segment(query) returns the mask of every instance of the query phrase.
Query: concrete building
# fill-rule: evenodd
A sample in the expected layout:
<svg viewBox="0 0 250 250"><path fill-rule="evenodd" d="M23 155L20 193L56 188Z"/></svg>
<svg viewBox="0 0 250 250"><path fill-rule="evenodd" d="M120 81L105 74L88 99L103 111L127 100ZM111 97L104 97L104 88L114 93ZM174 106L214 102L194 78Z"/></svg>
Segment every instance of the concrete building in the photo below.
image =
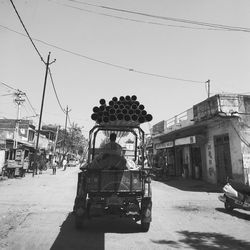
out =
<svg viewBox="0 0 250 250"><path fill-rule="evenodd" d="M34 154L36 146L37 138L37 133L33 124L31 120L2 119L0 119L0 146L1 152L4 152L4 163L2 160L1 163L0 168L2 168L6 161L8 168L26 167L24 168L28 169L31 165L31 163L34 159ZM50 152L52 152L55 146L55 132L47 130L41 130L40 133L39 140L38 149L43 153L44 157L49 157Z"/></svg>
<svg viewBox="0 0 250 250"><path fill-rule="evenodd" d="M211 183L225 183L227 177L232 178L243 183L250 183L250 96L246 95L232 94L220 94L211 97L195 105L190 109L168 120L161 121L152 127L152 132L153 150L156 162L159 157L165 157L168 168L168 174L174 176L183 176L187 178L201 179Z"/></svg>
<svg viewBox="0 0 250 250"><path fill-rule="evenodd" d="M6 119L0 119L0 144L2 148L17 148L22 145L32 148L34 148L35 128L35 127L30 120L26 120Z"/></svg>

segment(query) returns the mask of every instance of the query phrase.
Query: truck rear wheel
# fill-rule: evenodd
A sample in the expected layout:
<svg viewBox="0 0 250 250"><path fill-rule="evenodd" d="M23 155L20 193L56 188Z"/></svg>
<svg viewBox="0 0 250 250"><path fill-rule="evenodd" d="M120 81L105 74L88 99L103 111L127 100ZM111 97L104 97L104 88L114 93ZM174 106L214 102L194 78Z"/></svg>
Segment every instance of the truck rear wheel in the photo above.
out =
<svg viewBox="0 0 250 250"><path fill-rule="evenodd" d="M84 229L83 228L84 217L82 216L75 215L75 228L78 230Z"/></svg>
<svg viewBox="0 0 250 250"><path fill-rule="evenodd" d="M150 227L150 222L141 222L141 228L142 232L148 232Z"/></svg>
<svg viewBox="0 0 250 250"><path fill-rule="evenodd" d="M231 212L233 211L234 207L226 200L225 204L224 202L224 206L226 210L226 211Z"/></svg>

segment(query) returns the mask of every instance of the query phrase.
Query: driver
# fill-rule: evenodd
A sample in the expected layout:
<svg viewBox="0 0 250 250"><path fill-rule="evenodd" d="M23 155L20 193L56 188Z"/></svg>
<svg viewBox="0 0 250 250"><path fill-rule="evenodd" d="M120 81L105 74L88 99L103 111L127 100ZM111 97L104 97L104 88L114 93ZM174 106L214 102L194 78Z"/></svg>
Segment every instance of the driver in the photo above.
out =
<svg viewBox="0 0 250 250"><path fill-rule="evenodd" d="M115 154L121 156L122 152L122 147L117 143L116 142L116 135L115 133L111 133L110 136L110 142L104 145L103 150L104 148L104 153Z"/></svg>

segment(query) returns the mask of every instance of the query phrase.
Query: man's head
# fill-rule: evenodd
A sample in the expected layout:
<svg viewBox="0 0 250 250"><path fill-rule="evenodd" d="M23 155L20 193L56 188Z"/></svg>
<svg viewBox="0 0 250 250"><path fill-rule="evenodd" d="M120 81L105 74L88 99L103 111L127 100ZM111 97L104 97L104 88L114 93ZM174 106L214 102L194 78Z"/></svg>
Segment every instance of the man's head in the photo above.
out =
<svg viewBox="0 0 250 250"><path fill-rule="evenodd" d="M110 136L110 141L115 142L116 140L116 134L115 133L111 133Z"/></svg>

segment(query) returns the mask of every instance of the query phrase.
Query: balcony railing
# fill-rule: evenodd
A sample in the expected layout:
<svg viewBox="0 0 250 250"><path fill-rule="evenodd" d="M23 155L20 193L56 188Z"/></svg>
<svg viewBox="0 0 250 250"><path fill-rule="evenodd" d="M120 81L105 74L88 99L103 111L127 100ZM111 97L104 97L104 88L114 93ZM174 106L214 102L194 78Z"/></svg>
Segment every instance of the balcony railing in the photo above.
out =
<svg viewBox="0 0 250 250"><path fill-rule="evenodd" d="M185 127L192 125L194 123L193 120L193 109L191 108L165 121L164 122L164 133L168 133L179 129Z"/></svg>

